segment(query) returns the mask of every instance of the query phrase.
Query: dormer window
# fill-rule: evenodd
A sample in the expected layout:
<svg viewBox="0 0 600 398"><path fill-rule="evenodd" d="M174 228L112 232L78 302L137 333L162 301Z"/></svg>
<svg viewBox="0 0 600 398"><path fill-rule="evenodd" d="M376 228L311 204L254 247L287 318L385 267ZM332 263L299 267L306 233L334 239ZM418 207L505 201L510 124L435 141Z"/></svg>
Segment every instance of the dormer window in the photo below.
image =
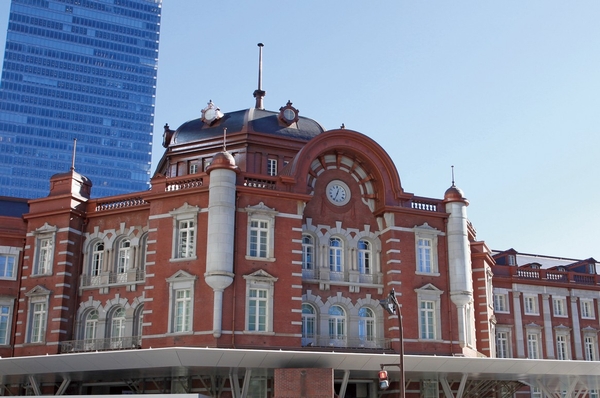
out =
<svg viewBox="0 0 600 398"><path fill-rule="evenodd" d="M289 100L285 106L280 108L280 112L278 116L279 120L289 126L299 120L298 114L299 110L293 107L291 102Z"/></svg>
<svg viewBox="0 0 600 398"><path fill-rule="evenodd" d="M201 111L202 113L202 118L201 118L203 122L209 125L211 125L216 121L220 119L224 116L220 109L213 104L212 100L210 100L206 108L205 108Z"/></svg>
<svg viewBox="0 0 600 398"><path fill-rule="evenodd" d="M564 266L559 266L558 268L557 266L557 271L563 272L567 271L566 270Z"/></svg>

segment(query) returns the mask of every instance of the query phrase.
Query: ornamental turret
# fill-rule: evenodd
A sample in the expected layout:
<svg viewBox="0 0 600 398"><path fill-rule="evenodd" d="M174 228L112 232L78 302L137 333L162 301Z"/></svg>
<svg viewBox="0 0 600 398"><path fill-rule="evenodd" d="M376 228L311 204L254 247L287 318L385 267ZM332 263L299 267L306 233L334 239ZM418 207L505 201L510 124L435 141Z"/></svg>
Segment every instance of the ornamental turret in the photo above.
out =
<svg viewBox="0 0 600 398"><path fill-rule="evenodd" d="M213 289L214 295L213 328L213 336L218 339L222 334L223 291L232 284L234 276L233 269L235 222L236 177L237 169L233 156L225 151L216 154L206 172L210 175L208 214L207 247L211 248L207 252L205 281Z"/></svg>
<svg viewBox="0 0 600 398"><path fill-rule="evenodd" d="M449 215L447 230L447 234L450 283L450 298L457 308L459 341L462 348L473 341L472 328L474 320L473 311L473 290L471 256L468 235L467 207L469 203L460 189L453 184L445 193L444 200L446 211Z"/></svg>

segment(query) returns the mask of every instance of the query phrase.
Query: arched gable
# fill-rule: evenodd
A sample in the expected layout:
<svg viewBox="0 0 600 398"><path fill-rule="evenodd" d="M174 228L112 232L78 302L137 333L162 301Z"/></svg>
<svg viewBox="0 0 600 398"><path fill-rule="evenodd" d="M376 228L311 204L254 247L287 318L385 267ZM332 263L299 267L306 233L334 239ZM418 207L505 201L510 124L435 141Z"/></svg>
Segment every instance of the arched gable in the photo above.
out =
<svg viewBox="0 0 600 398"><path fill-rule="evenodd" d="M332 168L337 168L348 172L361 186L362 199L372 210L387 205L396 205L400 199L412 196L403 191L397 171L393 162L385 150L369 137L355 131L344 129L326 131L314 138L306 144L289 165L282 179L291 178L295 180L299 189L305 187L305 191L300 193L312 194L314 181L322 171ZM306 182L305 186L301 182Z"/></svg>

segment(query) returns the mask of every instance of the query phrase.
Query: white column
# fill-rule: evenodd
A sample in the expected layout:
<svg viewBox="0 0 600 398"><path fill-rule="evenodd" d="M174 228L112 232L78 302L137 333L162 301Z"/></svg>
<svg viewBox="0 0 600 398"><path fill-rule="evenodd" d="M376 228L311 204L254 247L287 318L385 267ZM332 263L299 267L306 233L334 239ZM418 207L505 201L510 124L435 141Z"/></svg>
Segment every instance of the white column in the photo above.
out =
<svg viewBox="0 0 600 398"><path fill-rule="evenodd" d="M573 336L574 340L575 354L575 360L584 360L581 331L580 327L580 323L578 307L578 297L572 295L570 296L571 306L571 313Z"/></svg>
<svg viewBox="0 0 600 398"><path fill-rule="evenodd" d="M549 303L550 296L547 294L542 294L542 302L544 321L544 329L546 352L547 354L546 359L555 359L553 330L551 318L551 309Z"/></svg>
<svg viewBox="0 0 600 398"><path fill-rule="evenodd" d="M517 350L517 358L525 358L524 343L523 325L522 321L521 306L521 302L520 298L521 296L521 292L515 291L513 285L513 307L515 327L515 338Z"/></svg>

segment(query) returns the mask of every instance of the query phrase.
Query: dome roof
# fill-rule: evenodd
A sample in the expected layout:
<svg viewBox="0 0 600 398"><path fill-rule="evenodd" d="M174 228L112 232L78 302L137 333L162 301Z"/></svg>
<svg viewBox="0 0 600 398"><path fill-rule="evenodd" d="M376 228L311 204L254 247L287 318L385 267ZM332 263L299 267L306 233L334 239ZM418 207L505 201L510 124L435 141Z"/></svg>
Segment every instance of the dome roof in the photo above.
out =
<svg viewBox="0 0 600 398"><path fill-rule="evenodd" d="M280 120L278 116L279 112L270 111L254 108L227 113L225 113L221 119L215 121L211 124L205 123L202 118L191 120L181 125L175 132L170 142L170 145L179 145L211 138L219 137L223 135L223 129L227 127L227 134L242 132L252 133L252 132L269 134L308 141L324 131L323 127L315 120L303 117L299 117L298 121L288 125Z"/></svg>
<svg viewBox="0 0 600 398"><path fill-rule="evenodd" d="M467 203L468 203L468 200L466 199L462 190L453 184L451 187L446 190L444 197L444 202L452 202L461 201Z"/></svg>

